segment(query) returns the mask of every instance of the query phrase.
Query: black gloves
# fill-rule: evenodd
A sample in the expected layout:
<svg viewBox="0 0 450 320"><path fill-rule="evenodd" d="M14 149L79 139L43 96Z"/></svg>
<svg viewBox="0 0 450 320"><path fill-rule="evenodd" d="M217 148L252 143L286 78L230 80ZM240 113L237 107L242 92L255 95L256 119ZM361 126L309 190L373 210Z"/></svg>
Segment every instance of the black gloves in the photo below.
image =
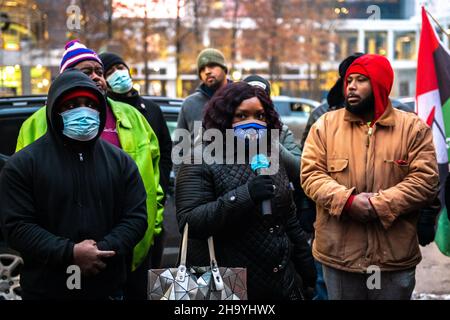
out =
<svg viewBox="0 0 450 320"><path fill-rule="evenodd" d="M421 246L425 246L429 244L434 241L435 235L435 230L436 218L439 213L441 208L439 199L436 197L431 205L427 207L420 210L420 214L417 226L417 231L419 243Z"/></svg>
<svg viewBox="0 0 450 320"><path fill-rule="evenodd" d="M424 217L431 215L426 211L429 209L423 209L425 210L421 210L421 212L419 220L417 226L417 231L419 243L421 246L425 246L429 244L434 241L435 235L435 222L430 220L429 217Z"/></svg>
<svg viewBox="0 0 450 320"><path fill-rule="evenodd" d="M314 231L314 223L316 219L316 207L314 202L305 195L303 189L298 185L294 191L294 196L295 202L297 209L297 217L299 220L301 228L308 234L310 239L310 237Z"/></svg>
<svg viewBox="0 0 450 320"><path fill-rule="evenodd" d="M274 197L274 185L271 177L267 175L259 175L254 178L248 182L248 188L251 198L255 203L260 202L264 200L269 199Z"/></svg>
<svg viewBox="0 0 450 320"><path fill-rule="evenodd" d="M311 236L314 232L314 225L316 218L316 211L315 204L312 200L308 199L305 199L303 205L304 203L304 207L301 210L301 214L299 218L300 225L303 230Z"/></svg>

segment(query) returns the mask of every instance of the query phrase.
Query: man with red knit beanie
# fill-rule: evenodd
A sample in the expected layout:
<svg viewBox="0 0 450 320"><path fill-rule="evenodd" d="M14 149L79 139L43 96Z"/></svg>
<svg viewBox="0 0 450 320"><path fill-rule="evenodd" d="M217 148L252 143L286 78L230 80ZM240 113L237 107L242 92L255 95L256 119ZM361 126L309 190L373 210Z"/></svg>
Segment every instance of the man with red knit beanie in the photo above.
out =
<svg viewBox="0 0 450 320"><path fill-rule="evenodd" d="M383 56L368 54L356 59L347 70L344 81L345 108L327 113L312 126L304 147L301 166L301 183L306 195L316 202L317 212L315 238L312 251L315 259L322 263L329 299L410 299L415 285L415 267L421 260L416 228L420 209L431 204L438 191L439 180L436 157L430 128L414 114L392 108L389 98L393 83L394 73L388 60Z"/></svg>

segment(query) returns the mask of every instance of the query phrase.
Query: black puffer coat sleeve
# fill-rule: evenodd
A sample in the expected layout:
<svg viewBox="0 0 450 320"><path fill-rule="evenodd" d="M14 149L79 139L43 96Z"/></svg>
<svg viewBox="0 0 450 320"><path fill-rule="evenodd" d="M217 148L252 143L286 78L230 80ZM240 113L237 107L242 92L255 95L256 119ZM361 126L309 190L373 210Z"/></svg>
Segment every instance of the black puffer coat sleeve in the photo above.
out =
<svg viewBox="0 0 450 320"><path fill-rule="evenodd" d="M24 258L30 259L51 265L58 265L71 264L73 257L73 249L74 243L68 239L56 235L46 230L38 224L36 214L32 188L33 183L32 170L30 164L32 160L24 156L26 154L22 152L19 156L14 156L14 161L10 160L5 166L1 172L0 177L0 198L1 208L0 215L2 230L8 245L13 249L21 253Z"/></svg>
<svg viewBox="0 0 450 320"><path fill-rule="evenodd" d="M238 223L243 215L250 214L255 205L250 196L247 184L242 185L230 191L219 197L216 197L214 183L210 172L207 165L199 165L183 164L178 173L175 192L178 224L181 232L187 222L189 225L189 236L192 238L205 238L221 234L227 226L234 222Z"/></svg>
<svg viewBox="0 0 450 320"><path fill-rule="evenodd" d="M122 215L120 221L103 240L99 241L97 245L100 250L113 250L119 255L126 255L131 253L135 245L144 237L147 226L146 193L142 180L135 162L128 156L124 154L122 161L124 161L123 170L122 174L125 192Z"/></svg>
<svg viewBox="0 0 450 320"><path fill-rule="evenodd" d="M311 248L307 241L307 237L305 233L301 228L298 220L295 213L295 207L291 210L293 214L289 214L286 224L286 232L292 244L293 248L291 256L291 259L294 263L296 269L298 273L301 277L306 287L314 287L316 280L316 271L312 254Z"/></svg>

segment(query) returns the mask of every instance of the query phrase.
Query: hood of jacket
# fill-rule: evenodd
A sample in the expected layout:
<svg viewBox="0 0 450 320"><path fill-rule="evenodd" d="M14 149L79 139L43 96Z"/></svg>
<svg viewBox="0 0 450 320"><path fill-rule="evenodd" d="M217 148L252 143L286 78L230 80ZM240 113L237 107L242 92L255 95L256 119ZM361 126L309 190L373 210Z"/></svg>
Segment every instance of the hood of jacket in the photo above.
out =
<svg viewBox="0 0 450 320"><path fill-rule="evenodd" d="M369 78L371 84L374 97L375 110L373 124L377 121L385 111L389 102L389 95L392 88L394 77L394 73L390 63L384 56L372 54L368 54L360 57L351 64L347 71L344 79L347 79L350 74L359 73ZM344 91L346 96L347 83L344 81Z"/></svg>
<svg viewBox="0 0 450 320"><path fill-rule="evenodd" d="M91 143L97 140L101 134L104 128L106 120L106 99L103 93L98 89L96 85L89 77L79 70L71 69L64 72L57 77L51 85L48 93L46 113L47 123L48 130L54 135L64 141L69 141L73 142L75 141L63 135L62 131L63 129L63 124L62 117L58 114L56 109L61 98L69 92L79 89L87 89L93 92L98 98L100 102L99 108L100 116L100 124L99 131L96 137L93 139L82 144ZM78 140L77 143L81 143Z"/></svg>

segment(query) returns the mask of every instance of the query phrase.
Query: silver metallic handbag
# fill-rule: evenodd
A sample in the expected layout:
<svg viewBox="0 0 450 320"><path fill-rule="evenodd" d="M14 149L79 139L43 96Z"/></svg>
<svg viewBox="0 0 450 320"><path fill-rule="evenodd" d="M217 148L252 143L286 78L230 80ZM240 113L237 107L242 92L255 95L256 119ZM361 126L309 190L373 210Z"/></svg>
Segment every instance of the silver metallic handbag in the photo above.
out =
<svg viewBox="0 0 450 320"><path fill-rule="evenodd" d="M158 269L150 269L148 272L148 300L247 300L247 277L246 268L235 267L235 268L218 267L215 256L213 238L209 236L208 243L210 262L210 266L198 267L186 267L186 262L188 238L188 223L184 228L181 249L180 265L176 268Z"/></svg>

